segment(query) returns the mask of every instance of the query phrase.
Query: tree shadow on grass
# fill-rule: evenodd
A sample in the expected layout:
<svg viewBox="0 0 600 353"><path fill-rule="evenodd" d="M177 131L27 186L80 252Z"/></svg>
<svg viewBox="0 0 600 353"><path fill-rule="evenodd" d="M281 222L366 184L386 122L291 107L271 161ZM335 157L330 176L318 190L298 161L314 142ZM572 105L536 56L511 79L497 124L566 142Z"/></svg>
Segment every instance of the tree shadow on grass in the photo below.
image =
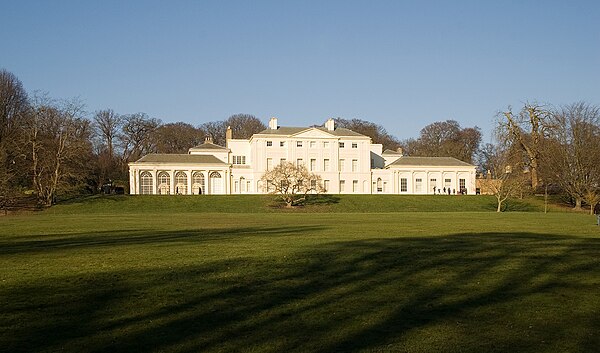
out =
<svg viewBox="0 0 600 353"><path fill-rule="evenodd" d="M597 334L600 328L600 239L552 235L491 233L428 237L408 237L334 242L290 252L285 256L233 258L175 267L101 272L85 275L66 275L1 289L0 294L5 300L2 311L3 330L0 343L9 351L159 351L194 352L201 351L324 352L399 351L420 352L431 351L448 352L519 351L523 352L594 351L600 344ZM272 236L289 234L287 229L272 230ZM161 241L155 238L139 238L149 243ZM128 243L116 242L116 250ZM183 231L181 238L190 237Z"/></svg>

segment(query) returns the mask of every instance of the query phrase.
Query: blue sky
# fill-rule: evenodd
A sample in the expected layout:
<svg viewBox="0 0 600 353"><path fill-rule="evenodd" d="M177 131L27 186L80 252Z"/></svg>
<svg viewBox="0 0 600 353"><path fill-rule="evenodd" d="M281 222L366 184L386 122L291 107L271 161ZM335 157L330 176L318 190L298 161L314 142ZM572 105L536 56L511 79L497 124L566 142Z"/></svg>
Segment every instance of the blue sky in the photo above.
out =
<svg viewBox="0 0 600 353"><path fill-rule="evenodd" d="M496 112L509 106L519 107L523 102L536 100L557 105L583 100L600 105L600 2L594 1L62 1L3 1L0 5L0 65L19 77L28 91L41 90L56 98L81 97L89 112L109 107L120 113L144 112L165 122L182 121L197 125L207 121L222 120L235 113L251 113L265 121L276 115L283 126L304 126L323 122L329 117L358 118L376 122L401 139L418 136L420 129L432 122L453 119L465 127L480 126L488 140Z"/></svg>

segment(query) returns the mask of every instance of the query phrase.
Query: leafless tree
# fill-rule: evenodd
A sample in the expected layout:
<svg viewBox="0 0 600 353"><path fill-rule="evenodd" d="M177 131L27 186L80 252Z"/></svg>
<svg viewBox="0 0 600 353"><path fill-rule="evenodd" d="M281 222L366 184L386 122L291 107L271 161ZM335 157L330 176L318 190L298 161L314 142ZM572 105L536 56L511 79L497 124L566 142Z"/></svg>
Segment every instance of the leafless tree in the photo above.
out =
<svg viewBox="0 0 600 353"><path fill-rule="evenodd" d="M21 161L18 143L23 126L24 120L28 110L28 97L19 79L13 74L3 69L0 69L0 209L6 210L14 201L17 195L17 185L15 185L15 180L19 173L18 167Z"/></svg>
<svg viewBox="0 0 600 353"><path fill-rule="evenodd" d="M108 155L112 158L115 155L114 150L115 141L119 138L119 136L123 121L122 117L111 109L106 109L95 112L93 119L94 123L93 126L102 144L106 147Z"/></svg>
<svg viewBox="0 0 600 353"><path fill-rule="evenodd" d="M560 108L552 113L552 126L549 130L550 139L546 141L541 157L549 178L560 185L575 201L575 208L581 208L582 202L586 202L590 207L590 211L593 215L594 209L600 199L600 108L583 102L579 102Z"/></svg>
<svg viewBox="0 0 600 353"><path fill-rule="evenodd" d="M186 153L190 148L202 143L204 135L202 131L189 124L181 122L174 123L169 123L159 126L152 134L153 145L155 146L157 153Z"/></svg>
<svg viewBox="0 0 600 353"><path fill-rule="evenodd" d="M486 178L480 180L482 191L486 191L494 195L497 201L497 212L502 212L502 207L506 200L511 197L517 197L523 194L523 191L526 186L526 178L520 156L512 153L510 149L504 148L500 146L488 145L486 148Z"/></svg>
<svg viewBox="0 0 600 353"><path fill-rule="evenodd" d="M322 183L321 177L308 171L306 167L302 165L298 166L290 162L283 162L271 170L265 172L261 179L261 183L265 186L267 191L271 194L278 195L282 201L286 202L286 207L290 208L300 204L306 200L307 195L312 194L318 194L324 191Z"/></svg>
<svg viewBox="0 0 600 353"><path fill-rule="evenodd" d="M225 141L226 136L226 132L227 126L224 121L213 121L201 124L198 128L202 131L205 137L211 137L214 144L220 145L221 146L225 146L226 140Z"/></svg>
<svg viewBox="0 0 600 353"><path fill-rule="evenodd" d="M393 136L389 134L383 126L367 121L355 118L349 120L341 118L335 118L335 125L342 128L346 128L364 135L371 137L373 143L382 144L384 149L397 149L400 145L399 141Z"/></svg>
<svg viewBox="0 0 600 353"><path fill-rule="evenodd" d="M444 156L453 157L466 162L472 163L475 156L478 151L481 140L481 133L478 127L468 128L462 128L458 122L454 120L447 120L429 124L421 130L419 138L404 140L403 145L406 153L415 156Z"/></svg>
<svg viewBox="0 0 600 353"><path fill-rule="evenodd" d="M252 135L260 132L266 129L266 125L261 121L253 115L247 114L236 114L229 117L224 123L225 127L229 126L232 130L233 138L238 139L249 139Z"/></svg>
<svg viewBox="0 0 600 353"><path fill-rule="evenodd" d="M29 151L28 156L31 167L32 183L41 205L50 206L55 200L57 193L64 192L81 184L87 176L89 171L87 165L91 155L91 144L90 139L91 131L90 122L83 118L83 105L76 100L57 102L44 97L35 96L31 112L28 116L25 132L26 140Z"/></svg>
<svg viewBox="0 0 600 353"><path fill-rule="evenodd" d="M505 111L499 114L497 134L499 140L506 144L514 143L520 146L526 157L529 170L532 189L534 190L538 187L540 179L539 171L540 167L540 157L544 137L551 126L551 111L546 106L535 103L526 103L518 114L515 114L510 107Z"/></svg>
<svg viewBox="0 0 600 353"><path fill-rule="evenodd" d="M156 151L151 137L155 130L161 125L161 121L158 119L148 117L145 113L136 113L127 115L122 118L124 119L120 141L122 151L122 160L124 165L131 161L138 160L142 155Z"/></svg>

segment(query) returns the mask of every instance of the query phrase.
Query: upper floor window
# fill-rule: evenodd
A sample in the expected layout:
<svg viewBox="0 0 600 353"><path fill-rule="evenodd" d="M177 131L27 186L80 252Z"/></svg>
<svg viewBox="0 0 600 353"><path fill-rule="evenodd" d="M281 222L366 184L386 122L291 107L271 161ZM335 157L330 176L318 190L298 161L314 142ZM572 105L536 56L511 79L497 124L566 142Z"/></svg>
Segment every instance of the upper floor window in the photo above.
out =
<svg viewBox="0 0 600 353"><path fill-rule="evenodd" d="M266 145L267 147L271 147L273 143L272 141L266 141Z"/></svg>
<svg viewBox="0 0 600 353"><path fill-rule="evenodd" d="M246 156L233 156L233 164L246 164Z"/></svg>
<svg viewBox="0 0 600 353"><path fill-rule="evenodd" d="M358 161L357 159L353 159L352 162L352 170L353 172L357 172L358 170Z"/></svg>
<svg viewBox="0 0 600 353"><path fill-rule="evenodd" d="M309 143L309 147L311 148L315 148L316 146L316 141L310 141Z"/></svg>
<svg viewBox="0 0 600 353"><path fill-rule="evenodd" d="M343 142L339 142L339 148L344 148L345 147L345 143Z"/></svg>
<svg viewBox="0 0 600 353"><path fill-rule="evenodd" d="M325 148L325 149L329 148L329 143L328 141L324 141L323 144L323 148Z"/></svg>
<svg viewBox="0 0 600 353"><path fill-rule="evenodd" d="M354 149L358 148L358 143L352 143L351 147Z"/></svg>
<svg viewBox="0 0 600 353"><path fill-rule="evenodd" d="M297 141L296 145L298 146L296 147L303 147L303 142L301 141Z"/></svg>
<svg viewBox="0 0 600 353"><path fill-rule="evenodd" d="M285 141L280 141L279 145L281 146L279 147L284 147L285 145Z"/></svg>

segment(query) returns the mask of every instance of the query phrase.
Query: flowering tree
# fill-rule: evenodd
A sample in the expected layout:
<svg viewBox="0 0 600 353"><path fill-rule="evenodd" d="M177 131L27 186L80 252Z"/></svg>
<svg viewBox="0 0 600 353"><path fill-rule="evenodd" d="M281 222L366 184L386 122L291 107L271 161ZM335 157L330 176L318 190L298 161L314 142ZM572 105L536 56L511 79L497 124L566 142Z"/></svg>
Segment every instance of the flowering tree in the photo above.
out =
<svg viewBox="0 0 600 353"><path fill-rule="evenodd" d="M262 184L270 194L278 195L281 200L285 202L288 208L302 204L306 199L308 194L318 194L324 191L322 183L321 177L313 173L309 172L307 168L303 165L298 166L290 162L283 162L271 170L266 171L261 179Z"/></svg>

